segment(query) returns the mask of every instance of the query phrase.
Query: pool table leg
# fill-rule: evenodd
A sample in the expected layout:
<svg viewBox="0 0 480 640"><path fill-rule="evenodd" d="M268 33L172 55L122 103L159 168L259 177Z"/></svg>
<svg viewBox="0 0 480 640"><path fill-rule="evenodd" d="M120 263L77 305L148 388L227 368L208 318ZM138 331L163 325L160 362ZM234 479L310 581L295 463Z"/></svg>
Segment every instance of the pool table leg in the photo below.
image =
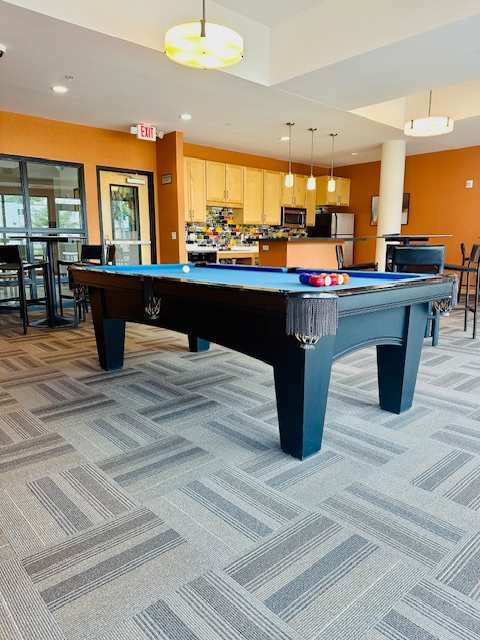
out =
<svg viewBox="0 0 480 640"><path fill-rule="evenodd" d="M321 447L334 347L334 337L323 337L313 349L302 349L295 338L289 339L287 347L282 348L274 365L274 373L281 447L283 451L299 459L303 459L319 451Z"/></svg>
<svg viewBox="0 0 480 640"><path fill-rule="evenodd" d="M95 334L96 338L98 355L101 367L105 370L113 370L122 368L124 359L125 326L124 320L106 318L104 315L103 294L103 290L90 288L90 301Z"/></svg>
<svg viewBox="0 0 480 640"><path fill-rule="evenodd" d="M210 342L196 336L192 334L188 334L188 339L189 351L194 353L207 351L209 350Z"/></svg>
<svg viewBox="0 0 480 640"><path fill-rule="evenodd" d="M408 409L412 406L416 382L428 315L428 303L420 303L410 306L406 311L407 315L405 336L403 345L377 345L378 382L380 407L385 410L398 414Z"/></svg>

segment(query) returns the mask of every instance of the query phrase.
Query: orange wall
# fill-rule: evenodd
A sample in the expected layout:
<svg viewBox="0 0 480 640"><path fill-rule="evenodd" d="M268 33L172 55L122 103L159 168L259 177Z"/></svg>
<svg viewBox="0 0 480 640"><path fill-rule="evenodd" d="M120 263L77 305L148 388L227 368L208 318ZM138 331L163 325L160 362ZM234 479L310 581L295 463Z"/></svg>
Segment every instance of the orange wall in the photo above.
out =
<svg viewBox="0 0 480 640"><path fill-rule="evenodd" d="M469 250L472 243L480 242L480 146L459 149L426 154L408 156L406 160L405 177L405 192L410 193L410 206L409 223L402 227L402 233L444 233L453 234L452 238L440 239L436 242L447 245L447 261L454 262L460 259L460 242L465 242ZM338 168L338 174L351 179L351 194L349 211L356 213L355 224L355 236L375 235L377 227L370 225L371 197L379 194L380 162L375 162L348 166ZM373 260L375 252L375 241L356 242L355 261L360 262ZM466 179L474 179L474 189L465 189Z"/></svg>
<svg viewBox="0 0 480 640"><path fill-rule="evenodd" d="M186 262L184 186L183 137L183 132L170 132L162 139L157 140L157 189L159 204L159 229L160 251L164 263ZM162 175L171 175L171 182L167 184L162 184ZM176 238L172 239L172 233L176 233Z"/></svg>
<svg viewBox="0 0 480 640"><path fill-rule="evenodd" d="M188 157L194 157L202 159L231 164L235 164L274 171L288 171L288 165L287 161L261 156L195 144L184 143L184 155ZM298 163L292 163L292 171L297 173L306 175L310 173L310 167L306 165ZM315 167L315 174L320 175L328 172L326 169L322 169Z"/></svg>
<svg viewBox="0 0 480 640"><path fill-rule="evenodd" d="M82 163L84 167L87 217L90 242L98 242L100 238L99 228L96 165L152 172L156 172L156 144L140 141L130 134L6 112L0 112L0 153L41 158L52 160Z"/></svg>

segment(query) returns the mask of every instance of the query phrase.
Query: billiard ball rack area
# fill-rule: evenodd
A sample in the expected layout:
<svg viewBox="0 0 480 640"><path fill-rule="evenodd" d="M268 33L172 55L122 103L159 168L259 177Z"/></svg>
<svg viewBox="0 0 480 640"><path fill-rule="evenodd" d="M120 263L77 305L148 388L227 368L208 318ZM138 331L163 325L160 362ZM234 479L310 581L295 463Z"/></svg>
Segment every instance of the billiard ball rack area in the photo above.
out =
<svg viewBox="0 0 480 640"><path fill-rule="evenodd" d="M180 265L154 265L131 267L71 267L74 284L89 287L98 354L101 366L107 370L123 367L125 325L127 321L162 327L187 334L191 352L208 350L210 341L273 365L281 446L286 453L302 459L320 450L321 446L331 369L334 360L359 348L376 345L380 407L398 414L411 407L430 303L435 300L452 298L453 279L442 275L383 274L376 272L351 272L349 284L321 289L299 283L301 271L278 268L241 267L226 265L193 266L187 274ZM329 320L322 336L309 335L306 318L314 318L319 308L335 304L335 328ZM315 344L303 345L293 329L306 330L305 339L319 337ZM301 309L299 326L289 327L291 308Z"/></svg>

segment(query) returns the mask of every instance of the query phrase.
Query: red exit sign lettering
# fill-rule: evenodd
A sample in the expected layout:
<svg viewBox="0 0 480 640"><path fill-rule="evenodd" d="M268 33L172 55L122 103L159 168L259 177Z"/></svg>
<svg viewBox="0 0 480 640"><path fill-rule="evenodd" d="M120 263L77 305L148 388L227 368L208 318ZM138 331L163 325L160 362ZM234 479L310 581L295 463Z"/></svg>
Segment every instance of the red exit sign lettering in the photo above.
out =
<svg viewBox="0 0 480 640"><path fill-rule="evenodd" d="M137 138L143 140L152 141L156 141L157 134L156 127L148 124L142 123L137 124Z"/></svg>

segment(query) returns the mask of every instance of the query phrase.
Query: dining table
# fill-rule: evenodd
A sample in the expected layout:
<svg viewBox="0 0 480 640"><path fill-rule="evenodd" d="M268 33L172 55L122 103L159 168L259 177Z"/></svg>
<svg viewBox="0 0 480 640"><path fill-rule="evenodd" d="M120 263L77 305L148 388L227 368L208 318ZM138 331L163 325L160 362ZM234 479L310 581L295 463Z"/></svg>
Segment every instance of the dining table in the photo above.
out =
<svg viewBox="0 0 480 640"><path fill-rule="evenodd" d="M42 328L57 328L69 326L73 326L74 320L65 317L58 313L58 299L55 280L55 248L60 243L76 241L80 242L86 239L86 235L69 233L54 234L25 233L10 237L14 240L27 240L37 243L44 243L46 246L46 256L47 262L45 290L47 314L46 318L32 323L32 325Z"/></svg>

